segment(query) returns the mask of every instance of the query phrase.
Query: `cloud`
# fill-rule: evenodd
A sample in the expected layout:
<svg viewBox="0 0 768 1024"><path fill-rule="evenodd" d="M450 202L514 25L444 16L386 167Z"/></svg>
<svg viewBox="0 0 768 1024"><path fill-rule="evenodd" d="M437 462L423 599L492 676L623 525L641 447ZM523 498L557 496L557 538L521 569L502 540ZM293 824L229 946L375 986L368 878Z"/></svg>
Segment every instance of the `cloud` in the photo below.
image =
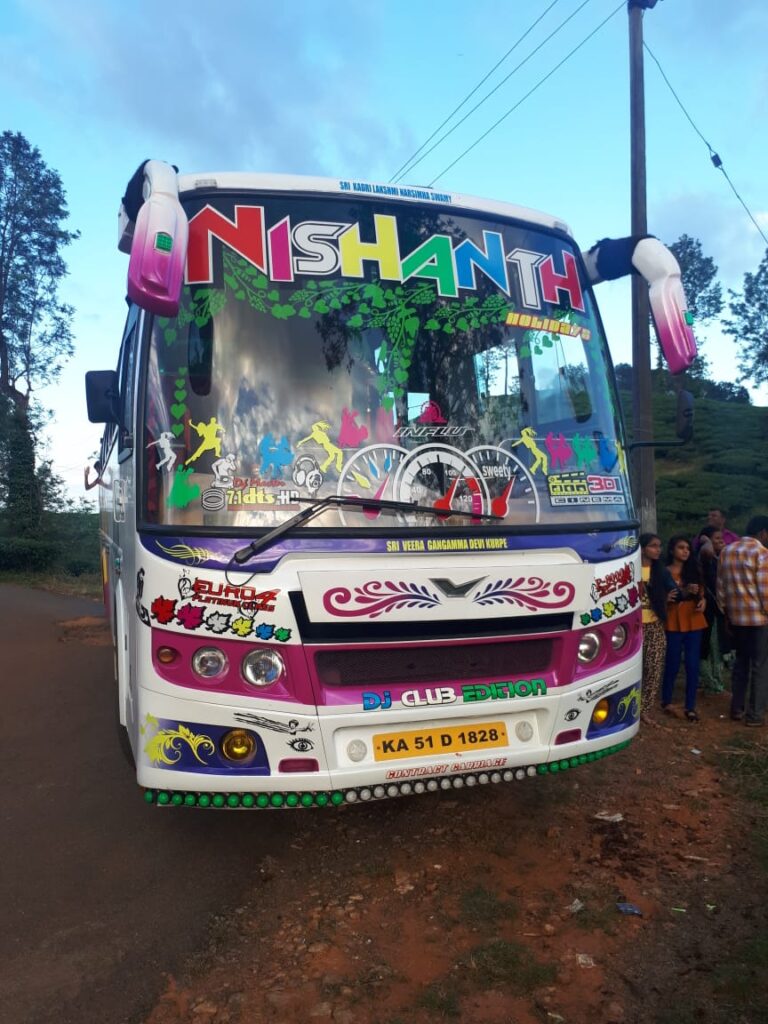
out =
<svg viewBox="0 0 768 1024"><path fill-rule="evenodd" d="M218 170L235 167L313 174L330 173L327 139L334 139L333 158L350 173L372 164L371 153L377 146L384 155L400 130L395 124L385 129L371 102L374 84L370 77L379 57L377 27L383 15L376 5L338 6L326 0L281 6L232 0L215 7L197 0L168 0L160 6L152 0L138 0L131 4L61 4L54 0L36 0L23 6L25 31L5 40L2 78L54 114L82 120L97 118L106 132L134 134L145 145L136 162L152 154L178 163L189 162L182 170ZM57 55L48 63L29 58L30 51ZM359 38L365 39L365 52L360 51Z"/></svg>
<svg viewBox="0 0 768 1024"><path fill-rule="evenodd" d="M764 241L736 198L730 193L724 180L722 194L702 192L680 194L652 202L649 218L653 232L669 245L684 233L700 239L704 254L713 258L719 270L720 279L725 286L737 289L742 287L744 273L756 270L766 250ZM761 227L768 226L768 212L752 211Z"/></svg>

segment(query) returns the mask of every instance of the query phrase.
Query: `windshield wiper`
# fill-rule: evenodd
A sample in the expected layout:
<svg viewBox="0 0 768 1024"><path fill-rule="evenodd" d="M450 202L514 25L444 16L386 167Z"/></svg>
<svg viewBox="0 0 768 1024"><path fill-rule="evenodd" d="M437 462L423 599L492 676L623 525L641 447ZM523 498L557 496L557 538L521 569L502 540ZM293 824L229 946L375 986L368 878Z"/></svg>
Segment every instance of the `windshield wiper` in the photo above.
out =
<svg viewBox="0 0 768 1024"><path fill-rule="evenodd" d="M282 536L318 515L328 507L337 506L351 506L365 509L382 510L387 509L412 513L426 513L443 518L454 516L475 520L503 521L503 517L451 509L441 509L398 501L373 498L331 495L323 498L294 498L295 501L308 503L308 507L303 509L271 531L234 553L232 560L238 564L243 564L253 556L269 547Z"/></svg>

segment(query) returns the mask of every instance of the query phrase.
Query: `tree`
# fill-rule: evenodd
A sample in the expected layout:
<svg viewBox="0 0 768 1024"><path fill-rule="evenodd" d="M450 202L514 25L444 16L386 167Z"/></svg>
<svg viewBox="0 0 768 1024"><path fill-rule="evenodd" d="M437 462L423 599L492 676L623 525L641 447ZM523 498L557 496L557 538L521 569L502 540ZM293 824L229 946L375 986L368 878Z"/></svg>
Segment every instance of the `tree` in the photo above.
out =
<svg viewBox="0 0 768 1024"><path fill-rule="evenodd" d="M732 336L741 350L738 360L742 380L751 379L756 386L768 380L768 250L767 250L755 274L747 272L744 277L744 285L741 294L729 289L729 310L732 318L724 321L724 332Z"/></svg>
<svg viewBox="0 0 768 1024"><path fill-rule="evenodd" d="M32 147L22 134L5 131L0 136L0 414L0 444L6 506L11 527L20 534L31 534L38 528L42 511L42 496L35 466L36 443L32 399L33 391L56 380L63 364L72 352L71 324L72 308L58 299L58 285L67 272L61 250L79 236L61 226L68 216L65 193L58 173L46 166L37 147Z"/></svg>

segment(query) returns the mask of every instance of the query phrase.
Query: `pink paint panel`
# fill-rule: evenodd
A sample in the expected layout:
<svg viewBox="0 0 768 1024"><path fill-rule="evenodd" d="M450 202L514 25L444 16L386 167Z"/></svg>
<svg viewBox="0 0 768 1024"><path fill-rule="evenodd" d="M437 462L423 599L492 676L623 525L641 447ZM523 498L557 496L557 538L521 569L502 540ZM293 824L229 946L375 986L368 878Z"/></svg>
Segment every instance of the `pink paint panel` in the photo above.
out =
<svg viewBox="0 0 768 1024"><path fill-rule="evenodd" d="M290 703L314 705L315 701L309 680L303 648L296 645L230 640L208 635L184 635L152 626L152 664L157 675L171 683L204 692L228 693ZM240 667L245 656L255 649L271 649L277 651L283 659L286 669L284 677L272 686L256 687L247 683L242 676ZM215 680L201 680L192 670L192 655L203 646L219 648L227 657L229 666L224 675ZM178 657L170 664L161 663L156 654L159 647L168 647L178 652Z"/></svg>

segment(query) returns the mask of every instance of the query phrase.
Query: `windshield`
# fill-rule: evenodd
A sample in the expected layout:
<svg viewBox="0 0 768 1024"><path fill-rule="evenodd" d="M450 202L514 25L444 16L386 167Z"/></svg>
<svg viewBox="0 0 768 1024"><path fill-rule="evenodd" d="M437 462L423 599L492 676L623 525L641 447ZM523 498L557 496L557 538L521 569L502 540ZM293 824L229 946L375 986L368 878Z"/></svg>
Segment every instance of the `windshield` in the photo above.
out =
<svg viewBox="0 0 768 1024"><path fill-rule="evenodd" d="M190 228L187 280L178 317L153 320L146 376L143 493L145 521L163 526L273 528L301 509L300 499L338 495L404 502L439 509L441 517L391 509L331 507L312 526L361 529L385 525L497 529L505 523L450 516L451 510L501 517L509 525L625 520L632 515L612 372L601 327L572 242L564 236L513 221L443 208L369 201L343 196L217 196L187 203Z"/></svg>

